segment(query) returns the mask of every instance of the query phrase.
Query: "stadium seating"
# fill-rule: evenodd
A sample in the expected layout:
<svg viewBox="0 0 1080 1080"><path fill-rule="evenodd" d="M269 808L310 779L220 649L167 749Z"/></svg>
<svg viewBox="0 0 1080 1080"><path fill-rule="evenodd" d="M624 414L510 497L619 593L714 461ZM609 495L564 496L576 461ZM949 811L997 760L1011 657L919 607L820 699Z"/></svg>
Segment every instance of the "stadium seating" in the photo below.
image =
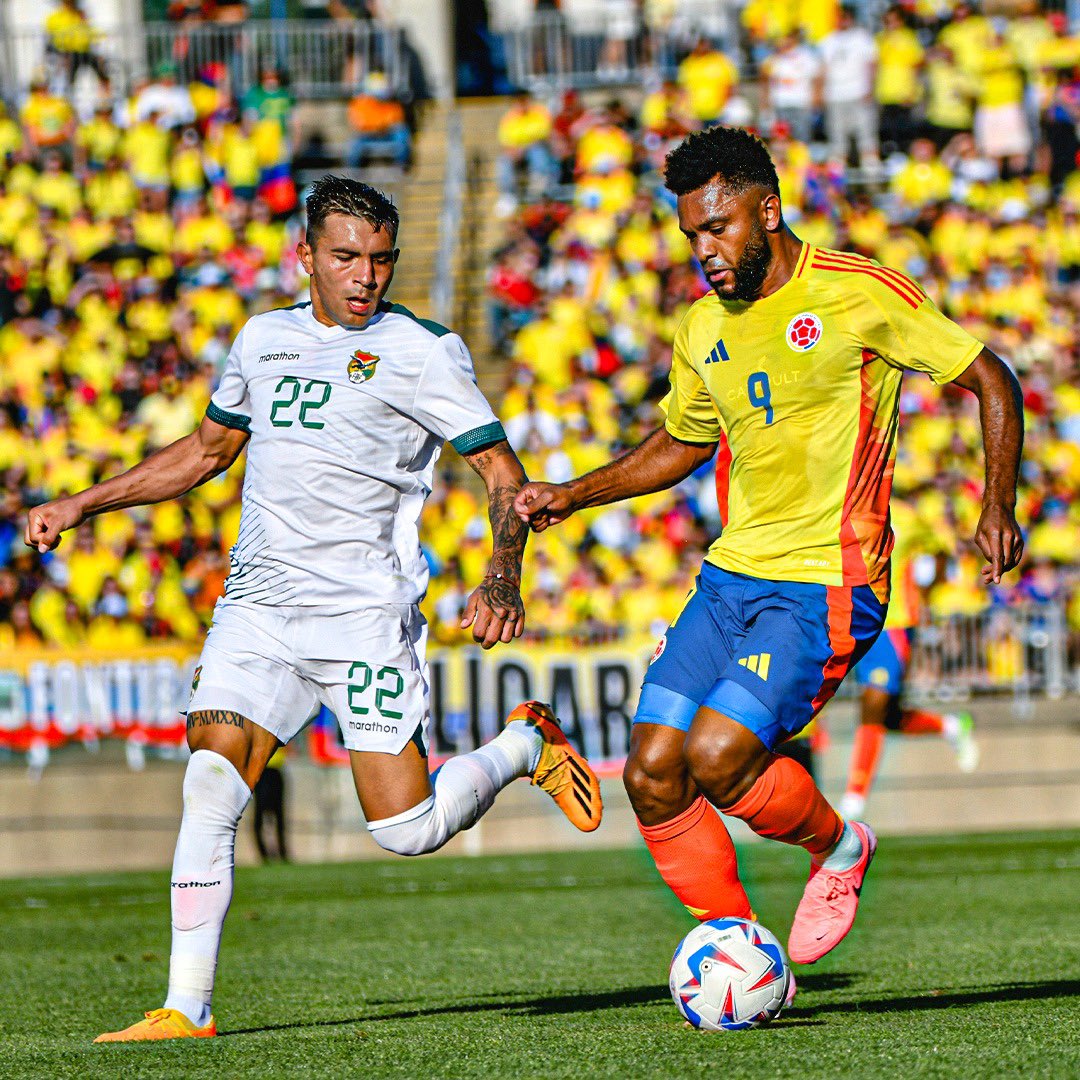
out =
<svg viewBox="0 0 1080 1080"><path fill-rule="evenodd" d="M235 113L221 72L210 66L191 87L175 86L175 72L158 72L169 92L103 105L76 123L44 87L18 112L0 117L0 417L0 643L6 648L91 644L116 651L150 640L197 642L223 581L238 520L241 463L182 502L92 521L44 560L21 548L21 509L124 468L197 423L236 328L254 311L293 302L305 287L291 252L301 227L289 170L289 103L275 89L260 113ZM1009 23L998 49L1003 104L1016 103L1008 72L1025 73L1035 146L1030 157L994 156L979 129L980 109L997 107L971 93L954 133L944 140L942 114L920 134L931 69L918 69L898 125L895 64L875 89L890 138L879 177L827 157L820 128L811 147L794 139L783 121L769 127L787 214L798 234L813 242L862 252L916 276L941 306L1015 365L1024 385L1029 432L1019 508L1030 548L1022 575L990 593L978 586L971 536L979 512L981 461L972 400L914 377L905 389L897 487L949 542L939 581L927 594L934 613L966 613L1029 599L1060 599L1080 637L1076 553L1080 545L1080 344L1075 327L1080 294L1080 173L1063 166L1061 119L1080 95L1069 58L1077 45L1053 20ZM655 426L675 327L705 287L680 233L660 173L665 148L706 121L734 118L755 95L746 80L702 96L699 69L727 71L700 42L675 79L619 101L535 100L548 119L536 128L541 168L503 170L504 241L492 255L489 285L492 334L504 375L499 410L530 475L561 480L602 463ZM703 548L718 528L714 476L708 468L672 492L584 514L534 544L525 563L530 639L567 644L657 634L688 588ZM486 509L448 465L425 512L424 538L436 575L426 608L437 642L458 643L457 612L485 566ZM877 48L902 68L901 29L961 84L978 24L925 21L881 31ZM745 31L760 70L790 26L770 23L772 6L749 6ZM175 126L163 127L161 101L177 109ZM530 135L510 134L519 160Z"/></svg>

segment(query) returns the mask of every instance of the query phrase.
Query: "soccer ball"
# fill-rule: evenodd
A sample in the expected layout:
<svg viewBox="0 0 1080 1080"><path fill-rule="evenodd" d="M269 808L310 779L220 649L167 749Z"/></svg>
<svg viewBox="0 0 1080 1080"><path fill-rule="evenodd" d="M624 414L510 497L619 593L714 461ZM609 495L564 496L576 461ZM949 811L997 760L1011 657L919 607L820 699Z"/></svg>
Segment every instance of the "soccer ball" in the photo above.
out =
<svg viewBox="0 0 1080 1080"><path fill-rule="evenodd" d="M685 1019L696 1028L709 1031L749 1029L767 1023L776 1017L784 1006L791 977L783 948L774 935L755 922L740 918L723 918L700 923L679 943L670 967L669 986L674 1002Z"/></svg>

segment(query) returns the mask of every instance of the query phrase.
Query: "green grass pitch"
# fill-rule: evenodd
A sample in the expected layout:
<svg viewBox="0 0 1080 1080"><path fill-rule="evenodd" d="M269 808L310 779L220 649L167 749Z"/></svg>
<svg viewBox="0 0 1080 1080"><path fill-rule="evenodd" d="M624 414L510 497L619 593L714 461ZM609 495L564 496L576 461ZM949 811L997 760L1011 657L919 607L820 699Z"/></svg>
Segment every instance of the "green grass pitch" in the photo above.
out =
<svg viewBox="0 0 1080 1080"><path fill-rule="evenodd" d="M797 969L800 990L792 1011L769 1029L708 1035L684 1030L666 989L667 965L676 942L693 924L661 885L643 852L631 851L241 869L225 936L215 1006L223 1038L156 1045L91 1046L96 1033L126 1025L161 1001L169 952L166 872L0 882L0 1077L413 1077L748 1077L1080 1077L1080 832L958 838L884 840L864 891L861 918L846 943L814 967ZM784 938L806 873L802 852L762 843L740 852L751 895L763 922Z"/></svg>

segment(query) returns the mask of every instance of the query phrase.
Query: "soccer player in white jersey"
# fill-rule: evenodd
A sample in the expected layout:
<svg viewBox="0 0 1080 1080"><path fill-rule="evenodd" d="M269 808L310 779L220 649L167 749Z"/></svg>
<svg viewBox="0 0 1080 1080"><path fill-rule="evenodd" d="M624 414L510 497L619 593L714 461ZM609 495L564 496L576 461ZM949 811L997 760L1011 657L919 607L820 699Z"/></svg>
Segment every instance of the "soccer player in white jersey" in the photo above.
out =
<svg viewBox="0 0 1080 1080"><path fill-rule="evenodd" d="M450 441L486 483L494 546L488 574L468 599L461 623L485 649L520 635L525 621L518 583L527 533L512 504L527 477L475 380L470 354L460 337L383 300L397 261L398 212L380 192L354 180L326 176L307 199L307 236L296 251L310 278L310 302L257 315L242 328L199 428L120 476L29 511L25 541L43 554L58 545L62 533L103 512L177 498L228 467L248 447L239 536L231 554L231 570L195 673L186 719L190 758L184 780L184 809L171 878L172 942L168 991L164 1005L124 1031L105 1033L97 1041L136 1041L217 1034L210 1006L222 926L231 899L236 826L267 761L324 703L338 717L368 828L381 847L404 856L431 852L479 819L510 780L529 775L584 832L598 826L602 809L596 775L567 742L549 708L532 701L516 708L495 740L429 774L426 755L428 701L424 621L418 609L429 575L418 541L418 521L443 442Z"/></svg>

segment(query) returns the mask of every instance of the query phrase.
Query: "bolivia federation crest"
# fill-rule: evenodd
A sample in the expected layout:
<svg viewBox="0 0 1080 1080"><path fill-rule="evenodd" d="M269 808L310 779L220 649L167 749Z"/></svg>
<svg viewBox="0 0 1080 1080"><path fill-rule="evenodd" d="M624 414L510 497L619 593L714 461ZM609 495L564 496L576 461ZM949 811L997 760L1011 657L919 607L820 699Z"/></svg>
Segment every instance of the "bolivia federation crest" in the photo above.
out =
<svg viewBox="0 0 1080 1080"><path fill-rule="evenodd" d="M349 380L354 383L362 383L371 379L374 375L380 357L359 349L354 352L350 359L347 370Z"/></svg>

